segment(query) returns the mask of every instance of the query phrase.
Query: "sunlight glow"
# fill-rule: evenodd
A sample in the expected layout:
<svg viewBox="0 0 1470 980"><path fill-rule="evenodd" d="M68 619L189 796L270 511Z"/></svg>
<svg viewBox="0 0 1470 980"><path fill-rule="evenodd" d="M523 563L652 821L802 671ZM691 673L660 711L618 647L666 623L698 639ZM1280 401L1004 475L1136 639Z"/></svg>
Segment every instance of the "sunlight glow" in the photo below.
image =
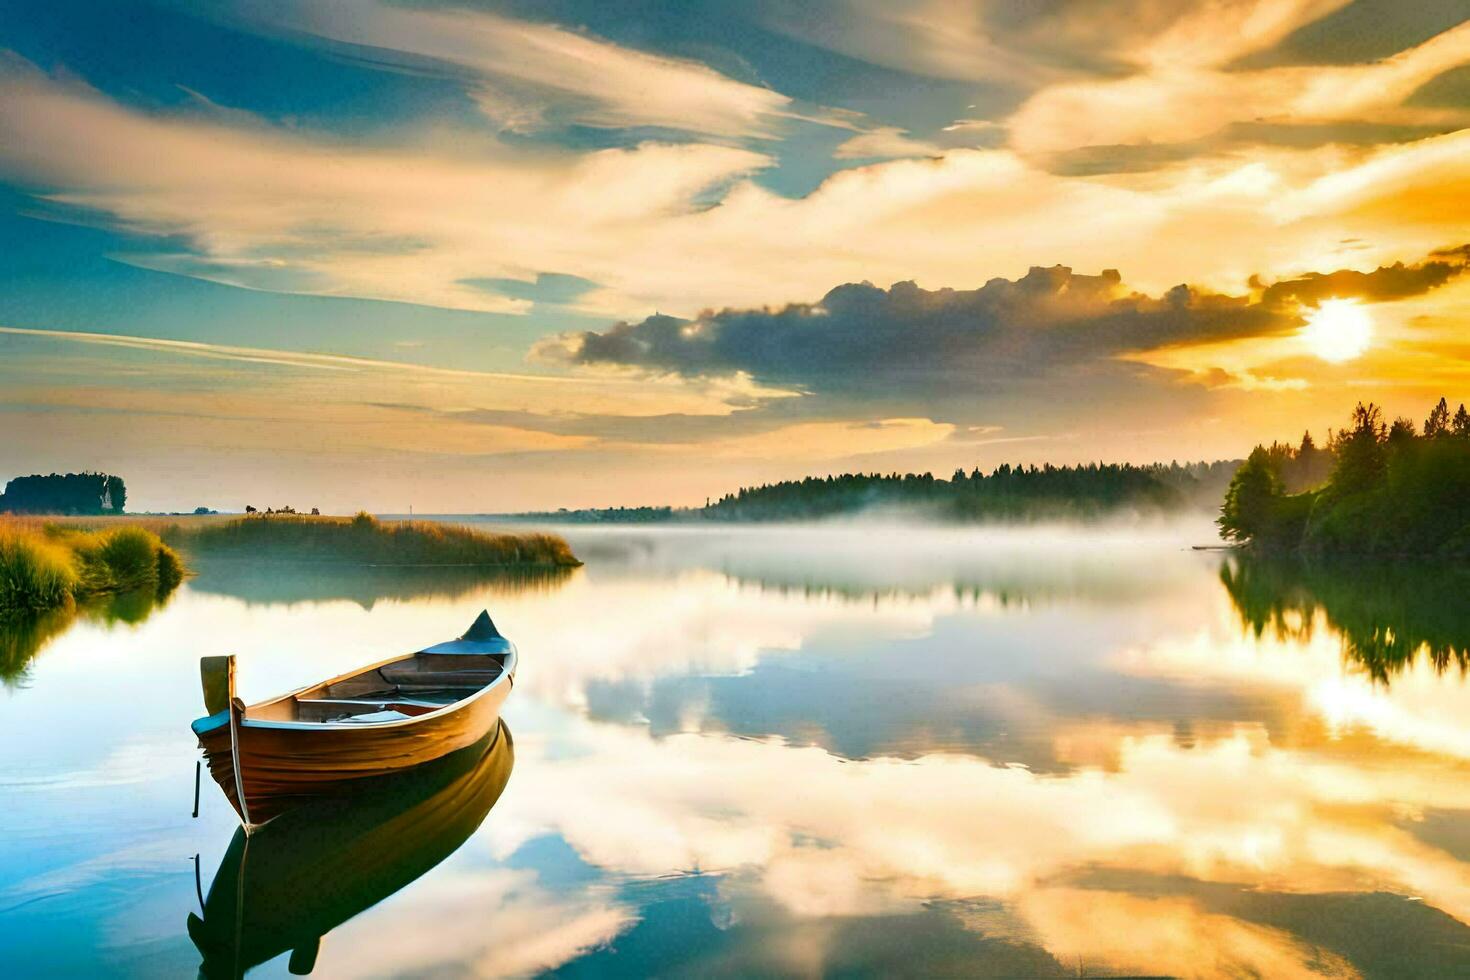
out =
<svg viewBox="0 0 1470 980"><path fill-rule="evenodd" d="M1333 363L1345 362L1361 356L1370 345L1373 325L1368 312L1352 299L1328 299L1306 314L1307 322L1300 335L1314 354L1323 360Z"/></svg>

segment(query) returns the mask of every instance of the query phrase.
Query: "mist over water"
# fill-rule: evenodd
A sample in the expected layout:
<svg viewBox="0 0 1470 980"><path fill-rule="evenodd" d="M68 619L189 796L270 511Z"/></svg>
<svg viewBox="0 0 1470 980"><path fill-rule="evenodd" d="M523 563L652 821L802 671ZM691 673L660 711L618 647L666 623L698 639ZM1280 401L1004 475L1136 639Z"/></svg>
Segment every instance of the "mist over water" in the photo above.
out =
<svg viewBox="0 0 1470 980"><path fill-rule="evenodd" d="M1190 549L1216 540L1207 517L1173 522L949 528L890 520L808 525L561 527L586 566L551 579L336 572L295 566L204 569L165 606L134 622L83 617L43 641L0 704L0 786L7 803L0 843L0 958L21 970L191 975L201 961L184 923L197 908L192 857L198 852L203 889L228 867L235 818L207 781L200 820L190 820L198 656L236 651L247 702L458 633L483 606L521 647L522 665L504 714L515 739L514 767L489 812L452 853L411 880L325 934L315 964L320 976L715 973L1092 975L1443 976L1465 971L1470 940L1470 707L1462 667L1470 626L1439 610L1455 585L1435 569L1393 569L1371 579ZM289 937L251 934L250 950L278 951ZM287 973L285 951L258 967L262 977ZM1383 595L1428 597L1383 606Z"/></svg>
<svg viewBox="0 0 1470 980"><path fill-rule="evenodd" d="M1102 588L1130 585L1108 571L1120 563L1156 564L1158 556L1177 553L1179 561L1192 545L1219 545L1218 532L1208 515L1194 514L1185 517L955 526L889 516L793 524L608 526L560 525L555 529L569 540L579 555L612 558L625 570L672 573L694 569L714 570L753 584L851 593L927 592L937 588L1025 583L1038 590Z"/></svg>

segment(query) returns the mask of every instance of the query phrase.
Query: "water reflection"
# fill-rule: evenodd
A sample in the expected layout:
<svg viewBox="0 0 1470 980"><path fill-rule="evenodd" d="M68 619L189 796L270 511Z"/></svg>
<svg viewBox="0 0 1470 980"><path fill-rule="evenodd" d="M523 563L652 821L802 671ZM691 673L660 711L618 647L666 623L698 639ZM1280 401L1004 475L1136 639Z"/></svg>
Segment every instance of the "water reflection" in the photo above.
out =
<svg viewBox="0 0 1470 980"><path fill-rule="evenodd" d="M1241 556L1223 564L1219 576L1244 622L1258 638L1269 632L1277 639L1310 640L1321 619L1341 639L1345 655L1383 685L1403 671L1422 653L1439 673L1455 666L1462 675L1470 668L1470 568L1449 564L1400 561L1348 562L1316 562L1299 559Z"/></svg>
<svg viewBox="0 0 1470 980"><path fill-rule="evenodd" d="M259 561L190 556L190 568L196 573L189 584L194 591L233 597L258 605L346 600L370 611L379 601L430 598L455 599L472 595L499 596L558 589L577 573L576 568L469 566L392 566L290 561Z"/></svg>
<svg viewBox="0 0 1470 980"><path fill-rule="evenodd" d="M241 977L245 971L290 950L289 971L300 976L313 970L324 935L424 875L454 851L480 826L506 786L515 760L510 729L502 724L484 740L408 774L385 778L345 799L311 805L280 816L249 838L237 830L213 880L200 917L190 912L187 932L202 955L201 977Z"/></svg>
<svg viewBox="0 0 1470 980"><path fill-rule="evenodd" d="M78 626L53 640L29 688L11 692L0 711L0 791L7 799L0 843L0 948L24 972L113 973L188 975L199 961L181 919L194 901L193 852L223 867L205 921L229 921L229 807L208 797L199 822L187 819L199 654L237 652L247 701L414 646L488 606L524 656L505 715L516 730L516 773L487 821L430 873L336 927L348 903L299 930L270 919L241 961L277 954L266 973L329 927L316 969L334 976L570 974L1385 976L1470 976L1470 688L1451 655L1345 659L1343 644L1464 649L1457 579L1377 578L1346 585L1315 569L1288 574L1188 550L1197 533L1049 532L1029 551L1022 536L793 530L708 534L608 531L576 549L589 565L555 586L497 594L346 595L324 575L278 602L186 587L166 610L129 631Z"/></svg>
<svg viewBox="0 0 1470 980"><path fill-rule="evenodd" d="M171 590L140 589L96 598L75 606L0 618L0 682L9 687L24 683L31 663L52 639L63 633L79 621L111 626L117 624L136 625L167 603Z"/></svg>
<svg viewBox="0 0 1470 980"><path fill-rule="evenodd" d="M1180 570L1192 564L1181 540L1213 540L1214 530L1206 521L1099 525L1080 535L1077 528L1059 525L960 527L870 523L855 527L783 525L728 528L558 527L583 559L641 574L713 570L735 582L793 598L878 602L950 597L968 604L1018 606L1078 599L1102 603L1117 603L1180 590ZM1148 563L1130 560L1141 551L1152 557ZM1120 560L1129 566L1127 575L1117 574Z"/></svg>

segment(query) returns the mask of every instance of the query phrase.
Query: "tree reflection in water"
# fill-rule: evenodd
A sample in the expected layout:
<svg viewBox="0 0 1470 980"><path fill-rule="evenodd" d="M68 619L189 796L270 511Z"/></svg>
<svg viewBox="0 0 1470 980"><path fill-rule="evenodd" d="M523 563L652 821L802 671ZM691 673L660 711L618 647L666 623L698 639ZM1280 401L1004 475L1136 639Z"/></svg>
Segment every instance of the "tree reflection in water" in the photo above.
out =
<svg viewBox="0 0 1470 980"><path fill-rule="evenodd" d="M348 601L370 610L380 599L458 598L473 594L496 596L557 590L578 573L575 568L479 566L380 566L311 562L200 560L191 555L188 588L194 592L228 596L258 605L309 602ZM173 590L160 588L107 595L74 607L0 619L0 682L9 687L24 683L30 664L49 642L80 621L108 625L141 623L167 602Z"/></svg>
<svg viewBox="0 0 1470 980"><path fill-rule="evenodd" d="M555 591L577 574L578 569L552 566L422 565L368 565L328 562L223 559L190 555L190 568L195 574L189 584L191 591L228 596L256 605L347 600L370 611L378 601L429 598L456 599L470 594L501 595Z"/></svg>
<svg viewBox="0 0 1470 980"><path fill-rule="evenodd" d="M1470 569L1450 564L1400 561L1330 562L1242 554L1223 563L1219 575L1244 625L1258 637L1269 631L1279 639L1308 640L1321 622L1341 637L1345 658L1365 669L1375 682L1386 684L1423 654L1440 674L1454 666L1464 675L1470 667Z"/></svg>
<svg viewBox="0 0 1470 980"><path fill-rule="evenodd" d="M141 622L166 604L173 590L160 586L158 590L143 589L103 596L78 605L7 617L0 620L0 682L9 687L23 684L31 663L49 641L64 632L78 621L88 621L110 626L118 623L133 625Z"/></svg>

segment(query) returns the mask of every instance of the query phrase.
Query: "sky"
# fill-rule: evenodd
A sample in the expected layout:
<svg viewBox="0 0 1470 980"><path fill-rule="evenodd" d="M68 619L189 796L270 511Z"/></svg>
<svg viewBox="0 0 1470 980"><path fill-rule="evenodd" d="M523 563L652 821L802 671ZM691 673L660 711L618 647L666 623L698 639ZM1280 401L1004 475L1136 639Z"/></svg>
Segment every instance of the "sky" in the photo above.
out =
<svg viewBox="0 0 1470 980"><path fill-rule="evenodd" d="M1470 400L1470 16L1462 0L1115 0L919 0L460 3L312 0L0 3L0 477L97 468L126 477L132 509L308 507L451 513L700 502L743 484L846 471L933 470L1015 463L1236 458L1257 441L1327 435L1360 399L1421 420L1436 399Z"/></svg>

